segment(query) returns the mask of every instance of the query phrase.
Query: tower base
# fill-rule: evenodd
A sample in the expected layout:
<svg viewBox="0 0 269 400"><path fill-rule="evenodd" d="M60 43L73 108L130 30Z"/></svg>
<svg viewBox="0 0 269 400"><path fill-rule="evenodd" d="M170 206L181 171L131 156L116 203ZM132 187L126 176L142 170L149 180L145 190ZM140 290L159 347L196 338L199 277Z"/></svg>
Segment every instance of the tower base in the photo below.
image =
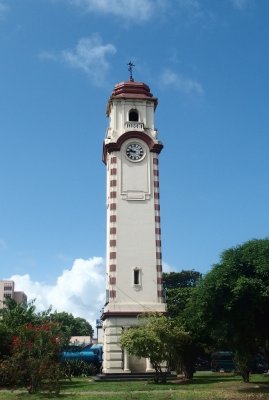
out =
<svg viewBox="0 0 269 400"><path fill-rule="evenodd" d="M117 315L115 316L110 316L104 320L103 327L104 330L103 335L104 342L103 353L103 363L102 374L142 374L153 373L154 371L149 359L139 358L129 355L127 351L120 346L120 337L124 330L138 325L139 323L137 316L131 316L123 315L121 316Z"/></svg>

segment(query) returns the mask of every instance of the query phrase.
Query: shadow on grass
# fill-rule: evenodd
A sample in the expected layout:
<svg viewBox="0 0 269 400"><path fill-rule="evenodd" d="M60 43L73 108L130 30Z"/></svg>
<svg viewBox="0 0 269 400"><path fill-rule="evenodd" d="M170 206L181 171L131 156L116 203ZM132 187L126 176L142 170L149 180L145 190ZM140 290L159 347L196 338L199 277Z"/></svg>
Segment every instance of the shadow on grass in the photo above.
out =
<svg viewBox="0 0 269 400"><path fill-rule="evenodd" d="M246 387L240 388L238 390L239 393L250 394L269 394L269 384L263 383L265 382L260 383L254 382L256 383L248 383Z"/></svg>
<svg viewBox="0 0 269 400"><path fill-rule="evenodd" d="M76 388L82 387L85 386L86 382L86 380L81 381L79 380L67 380L65 381L61 381L61 389Z"/></svg>
<svg viewBox="0 0 269 400"><path fill-rule="evenodd" d="M27 399L27 400L31 397L29 396L35 396L32 398L37 399L37 398L40 399L67 399L73 395L69 394L61 394L61 393L57 395L58 394L48 393L41 393L39 392L33 395L29 395L26 391L25 393L20 393L16 395L16 398L19 399Z"/></svg>
<svg viewBox="0 0 269 400"><path fill-rule="evenodd" d="M210 375L208 376L195 376L192 381L191 384L205 384L203 385L210 384L215 384L219 382L240 382L240 378L241 379L238 375Z"/></svg>

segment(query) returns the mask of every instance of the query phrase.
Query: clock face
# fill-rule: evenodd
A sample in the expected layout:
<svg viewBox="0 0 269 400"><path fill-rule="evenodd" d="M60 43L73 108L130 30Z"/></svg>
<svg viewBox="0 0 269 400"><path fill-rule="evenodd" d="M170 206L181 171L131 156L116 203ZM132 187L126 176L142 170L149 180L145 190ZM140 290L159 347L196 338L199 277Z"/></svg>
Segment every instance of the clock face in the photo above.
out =
<svg viewBox="0 0 269 400"><path fill-rule="evenodd" d="M138 161L142 159L144 157L145 153L143 148L140 144L136 143L130 143L126 148L126 154L128 158L132 161Z"/></svg>

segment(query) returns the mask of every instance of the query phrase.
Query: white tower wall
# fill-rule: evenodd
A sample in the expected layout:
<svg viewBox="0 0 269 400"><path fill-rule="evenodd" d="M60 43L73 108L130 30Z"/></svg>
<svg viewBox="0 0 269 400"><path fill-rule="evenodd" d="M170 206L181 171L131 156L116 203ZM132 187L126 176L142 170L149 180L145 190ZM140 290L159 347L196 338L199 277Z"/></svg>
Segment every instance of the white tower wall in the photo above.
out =
<svg viewBox="0 0 269 400"><path fill-rule="evenodd" d="M154 111L158 100L153 98L147 86L136 82L127 82L116 85L108 105L107 114L110 120L107 136L104 142L104 160L107 166L107 281L106 285L107 299L103 314L104 344L103 373L114 373L145 372L150 370L149 362L130 359L128 355L120 346L120 337L123 330L138 324L137 316L142 313L149 312L166 312L166 306L163 299L162 282L161 240L160 219L159 186L158 155L163 145L156 139L157 133L154 127ZM129 111L134 109L137 114L137 120L129 121ZM137 156L132 146L139 147L141 154ZM131 156L128 156L128 149L131 146ZM132 159L133 152L138 159Z"/></svg>

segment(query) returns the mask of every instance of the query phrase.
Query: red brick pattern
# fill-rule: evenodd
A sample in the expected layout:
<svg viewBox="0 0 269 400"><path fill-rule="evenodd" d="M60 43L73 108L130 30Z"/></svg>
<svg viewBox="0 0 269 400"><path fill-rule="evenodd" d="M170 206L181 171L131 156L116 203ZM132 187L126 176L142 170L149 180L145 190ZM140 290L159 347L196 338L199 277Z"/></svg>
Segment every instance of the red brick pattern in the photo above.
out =
<svg viewBox="0 0 269 400"><path fill-rule="evenodd" d="M117 293L116 289L117 257L117 251L116 247L117 241L117 166L117 158L112 151L108 156L108 209L109 227L108 256L109 254L108 261L109 265L108 272L108 285L110 301L115 301ZM157 296L159 303L164 301L163 295L162 274L162 260L161 243L160 210L159 182L158 159L158 154L153 152L153 192L155 216L155 232L156 254L156 270L157 292Z"/></svg>
<svg viewBox="0 0 269 400"><path fill-rule="evenodd" d="M115 285L116 283L116 277L110 277L110 279L109 280L111 285Z"/></svg>
<svg viewBox="0 0 269 400"><path fill-rule="evenodd" d="M116 280L117 260L117 256L116 245L117 239L116 235L117 231L117 171L117 157L112 153L108 155L108 187L112 189L109 192L108 202L109 224L109 247L108 251L109 257L108 261L109 265L108 281L109 295L111 302L116 298Z"/></svg>
<svg viewBox="0 0 269 400"><path fill-rule="evenodd" d="M162 274L162 265L158 265L158 263L156 267L157 271L158 272ZM158 278L157 277L157 279L158 279Z"/></svg>
<svg viewBox="0 0 269 400"><path fill-rule="evenodd" d="M157 284L157 296L159 301L162 302L164 301L163 295L162 274L162 261L161 242L161 238L160 215L160 207L159 184L159 180L158 159L158 155L155 153L153 156L153 178L154 198L155 220L155 230L156 252L156 262Z"/></svg>

